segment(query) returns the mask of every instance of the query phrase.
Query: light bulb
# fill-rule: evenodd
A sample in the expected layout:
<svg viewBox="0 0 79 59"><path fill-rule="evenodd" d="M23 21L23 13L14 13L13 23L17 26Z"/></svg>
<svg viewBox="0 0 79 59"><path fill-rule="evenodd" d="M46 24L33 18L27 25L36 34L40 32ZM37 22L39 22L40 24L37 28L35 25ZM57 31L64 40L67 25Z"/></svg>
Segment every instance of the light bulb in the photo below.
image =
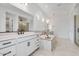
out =
<svg viewBox="0 0 79 59"><path fill-rule="evenodd" d="M52 25L50 23L49 28L50 32L52 29Z"/></svg>
<svg viewBox="0 0 79 59"><path fill-rule="evenodd" d="M46 20L47 25L49 22L49 20Z"/></svg>
<svg viewBox="0 0 79 59"><path fill-rule="evenodd" d="M43 22L46 20L43 18L42 21Z"/></svg>

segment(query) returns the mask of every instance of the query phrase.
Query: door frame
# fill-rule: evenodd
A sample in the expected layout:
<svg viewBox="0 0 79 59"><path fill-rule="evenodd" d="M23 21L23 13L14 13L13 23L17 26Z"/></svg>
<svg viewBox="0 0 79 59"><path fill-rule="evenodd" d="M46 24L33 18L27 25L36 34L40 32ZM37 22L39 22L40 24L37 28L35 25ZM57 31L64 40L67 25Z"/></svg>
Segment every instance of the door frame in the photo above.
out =
<svg viewBox="0 0 79 59"><path fill-rule="evenodd" d="M76 41L76 16L78 15L74 15L74 41L77 46L79 46L79 45Z"/></svg>

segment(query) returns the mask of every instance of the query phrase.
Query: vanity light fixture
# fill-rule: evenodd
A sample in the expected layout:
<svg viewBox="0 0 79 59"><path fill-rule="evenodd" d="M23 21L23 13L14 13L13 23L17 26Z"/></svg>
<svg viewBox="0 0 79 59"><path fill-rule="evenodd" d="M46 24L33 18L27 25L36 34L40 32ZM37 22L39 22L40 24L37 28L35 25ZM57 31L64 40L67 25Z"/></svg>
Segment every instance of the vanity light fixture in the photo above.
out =
<svg viewBox="0 0 79 59"><path fill-rule="evenodd" d="M46 19L42 18L42 22L46 21L44 20Z"/></svg>
<svg viewBox="0 0 79 59"><path fill-rule="evenodd" d="M52 25L50 23L49 25L49 29L51 32L52 28Z"/></svg>
<svg viewBox="0 0 79 59"><path fill-rule="evenodd" d="M39 19L39 15L36 15L37 19L38 21Z"/></svg>
<svg viewBox="0 0 79 59"><path fill-rule="evenodd" d="M45 21L47 22L46 23L48 24L49 23L49 19Z"/></svg>

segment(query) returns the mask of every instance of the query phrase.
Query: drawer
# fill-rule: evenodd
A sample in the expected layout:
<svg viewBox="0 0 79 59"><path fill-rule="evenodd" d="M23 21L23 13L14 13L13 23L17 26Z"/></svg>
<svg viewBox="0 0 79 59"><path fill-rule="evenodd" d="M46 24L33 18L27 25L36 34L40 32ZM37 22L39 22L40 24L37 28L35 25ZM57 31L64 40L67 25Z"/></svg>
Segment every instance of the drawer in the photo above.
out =
<svg viewBox="0 0 79 59"><path fill-rule="evenodd" d="M21 42L26 40L22 37L18 38L17 37L17 42Z"/></svg>
<svg viewBox="0 0 79 59"><path fill-rule="evenodd" d="M16 55L16 46L10 46L12 47L5 48L0 50L0 55L3 56L12 56Z"/></svg>
<svg viewBox="0 0 79 59"><path fill-rule="evenodd" d="M27 36L18 38L17 42L20 42L24 41L35 38L37 36L35 35L30 35L32 36Z"/></svg>
<svg viewBox="0 0 79 59"><path fill-rule="evenodd" d="M6 41L0 42L0 49L11 45L14 44L16 44L16 41L14 40L8 40Z"/></svg>
<svg viewBox="0 0 79 59"><path fill-rule="evenodd" d="M30 36L22 38L24 39L27 40L25 39L29 40L31 39L31 40L36 38L38 36L34 35L32 35Z"/></svg>

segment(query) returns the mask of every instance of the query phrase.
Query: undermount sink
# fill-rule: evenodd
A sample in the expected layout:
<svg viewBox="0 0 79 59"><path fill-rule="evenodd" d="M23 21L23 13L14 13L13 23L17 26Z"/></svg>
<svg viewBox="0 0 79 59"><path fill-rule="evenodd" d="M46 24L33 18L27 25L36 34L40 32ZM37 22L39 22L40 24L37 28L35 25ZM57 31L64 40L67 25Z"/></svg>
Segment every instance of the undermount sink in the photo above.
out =
<svg viewBox="0 0 79 59"><path fill-rule="evenodd" d="M46 36L47 35L41 35L40 38L43 39L48 40L52 40L54 37L54 35L50 35Z"/></svg>

